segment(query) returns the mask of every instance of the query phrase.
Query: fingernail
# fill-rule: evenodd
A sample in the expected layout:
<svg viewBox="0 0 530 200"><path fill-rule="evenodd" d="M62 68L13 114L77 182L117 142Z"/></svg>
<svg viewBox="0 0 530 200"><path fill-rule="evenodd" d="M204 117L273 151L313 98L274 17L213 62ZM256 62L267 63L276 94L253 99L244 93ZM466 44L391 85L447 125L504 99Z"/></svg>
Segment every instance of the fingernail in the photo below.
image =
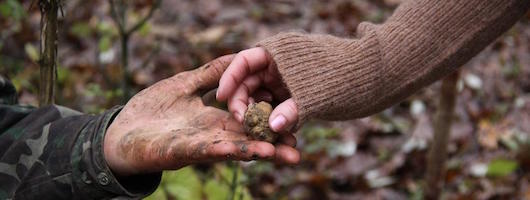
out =
<svg viewBox="0 0 530 200"><path fill-rule="evenodd" d="M271 125L271 129L276 132L282 131L281 130L286 123L286 120L284 116L283 115L279 115L275 118L274 118L270 125Z"/></svg>
<svg viewBox="0 0 530 200"><path fill-rule="evenodd" d="M218 99L219 94L219 90L216 90L216 99Z"/></svg>

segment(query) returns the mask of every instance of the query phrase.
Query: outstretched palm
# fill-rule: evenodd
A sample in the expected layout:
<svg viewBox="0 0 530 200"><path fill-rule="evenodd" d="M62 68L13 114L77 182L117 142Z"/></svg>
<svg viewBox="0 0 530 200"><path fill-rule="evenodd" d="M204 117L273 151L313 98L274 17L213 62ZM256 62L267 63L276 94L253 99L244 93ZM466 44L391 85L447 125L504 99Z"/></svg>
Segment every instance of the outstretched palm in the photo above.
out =
<svg viewBox="0 0 530 200"><path fill-rule="evenodd" d="M215 88L221 75L233 56L226 56L217 59L195 70L178 74L170 78L161 81L135 95L126 105L110 126L105 137L104 146L105 157L110 167L117 173L123 175L160 171L166 169L177 169L190 164L226 160L278 159L284 162L292 163L298 161L298 152L288 145L279 144L276 147L269 143L249 140L244 132L240 123L233 119L229 113L203 104L200 93ZM294 138L290 135L284 141L293 145Z"/></svg>

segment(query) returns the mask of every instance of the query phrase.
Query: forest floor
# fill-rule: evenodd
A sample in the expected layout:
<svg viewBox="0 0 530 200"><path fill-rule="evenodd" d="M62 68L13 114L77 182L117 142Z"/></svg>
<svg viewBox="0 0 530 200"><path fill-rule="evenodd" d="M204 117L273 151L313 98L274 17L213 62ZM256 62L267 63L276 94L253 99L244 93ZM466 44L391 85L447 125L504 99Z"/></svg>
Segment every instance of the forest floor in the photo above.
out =
<svg viewBox="0 0 530 200"><path fill-rule="evenodd" d="M399 104L371 117L341 122L314 121L307 124L297 133L298 147L302 152L302 162L295 166L282 166L264 162L241 162L234 167L233 163L197 166L166 175L160 189L150 198L185 199L223 199L221 194L231 195L229 189L234 171L240 175L237 182L239 197L259 199L422 199L428 148L432 142L434 116L439 98L440 83L436 82ZM461 68L455 116L448 147L449 157L446 164L447 170L442 197L446 199L530 199L530 127L530 13L510 30ZM130 58L128 69L133 78L132 88L137 91L179 72L195 68L219 56L234 53L252 46L258 41L282 31L294 30L348 37L355 36L356 26L363 21L382 23L401 0L278 0L262 1L240 0L165 0L151 19L132 36L129 46ZM70 0L65 2L60 24L58 84L57 103L88 113L98 113L120 103L123 92L118 86L121 80L119 36L111 17L107 0ZM26 104L37 105L39 29L40 17L36 4L30 9L31 1L6 0L0 3L0 73L13 81L20 93L19 102ZM147 12L153 0L139 0L132 3L129 20L134 22Z"/></svg>

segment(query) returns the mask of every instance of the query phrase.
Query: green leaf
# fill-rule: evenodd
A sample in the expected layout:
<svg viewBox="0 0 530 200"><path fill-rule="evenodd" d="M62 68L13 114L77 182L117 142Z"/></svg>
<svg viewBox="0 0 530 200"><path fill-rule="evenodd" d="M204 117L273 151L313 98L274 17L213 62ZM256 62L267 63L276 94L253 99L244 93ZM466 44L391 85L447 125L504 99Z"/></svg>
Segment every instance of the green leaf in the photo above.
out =
<svg viewBox="0 0 530 200"><path fill-rule="evenodd" d="M411 193L409 195L409 199L412 200L423 200L424 198L423 189L422 191L421 187L419 187L416 189L411 191Z"/></svg>
<svg viewBox="0 0 530 200"><path fill-rule="evenodd" d="M326 128L320 127L316 126L318 127L309 127L305 128L302 132L303 135L310 140L314 140L323 139L332 138L337 136L339 132L337 129L330 128Z"/></svg>
<svg viewBox="0 0 530 200"><path fill-rule="evenodd" d="M85 96L90 97L98 97L104 95L103 91L99 84L92 83L88 83L90 84L87 84L85 91L84 89L85 95Z"/></svg>
<svg viewBox="0 0 530 200"><path fill-rule="evenodd" d="M75 23L70 29L69 32L79 38L85 38L91 35L92 33L92 29L89 25L89 24L81 22L77 22L79 23Z"/></svg>
<svg viewBox="0 0 530 200"><path fill-rule="evenodd" d="M518 168L518 164L516 161L505 159L498 159L491 161L488 166L488 170L486 174L489 176L497 177L501 177L506 176L512 173Z"/></svg>
<svg viewBox="0 0 530 200"><path fill-rule="evenodd" d="M216 165L217 169L214 176L209 176L204 184L202 182L197 172L191 167L186 167L176 171L168 171L164 172L160 186L154 193L146 198L147 200L162 199L191 199L220 200L227 200L227 199L231 193L230 184L222 181L227 179L231 182L233 173L230 168L223 165ZM240 200L252 200L249 190L242 184L238 184L235 191L235 199ZM238 178L238 183L240 183L246 179L244 175L243 176L240 170Z"/></svg>
<svg viewBox="0 0 530 200"><path fill-rule="evenodd" d="M236 199L245 200L252 200L252 197L247 187L238 187L238 189L236 193L237 194L240 196L236 196Z"/></svg>
<svg viewBox="0 0 530 200"><path fill-rule="evenodd" d="M107 35L111 36L114 35L118 35L118 32L116 28L110 23L106 21L100 21L100 22L96 24L96 31L102 35Z"/></svg>
<svg viewBox="0 0 530 200"><path fill-rule="evenodd" d="M39 58L40 57L39 52L35 46L30 43L26 43L24 46L26 54L27 54L30 59L34 62L38 62Z"/></svg>
<svg viewBox="0 0 530 200"><path fill-rule="evenodd" d="M208 200L215 200L219 199L224 200L228 199L232 193L231 187L234 174L234 165L238 164L235 162L233 162L229 165L219 164L215 166L218 170L216 170L216 177L207 181L205 185L204 192L208 198ZM238 174L236 182L236 187L234 192L234 199L251 200L252 198L249 191L245 186L244 183L248 181L248 177L243 173L240 167L237 167Z"/></svg>
<svg viewBox="0 0 530 200"><path fill-rule="evenodd" d="M98 45L99 49L101 52L105 52L105 51L109 50L112 44L111 36L110 35L106 35L102 37L99 41Z"/></svg>
<svg viewBox="0 0 530 200"><path fill-rule="evenodd" d="M164 189L168 192L168 194L177 199L201 199L202 193L202 184L195 170L191 167L186 167L176 171L169 171L165 172L162 180Z"/></svg>
<svg viewBox="0 0 530 200"><path fill-rule="evenodd" d="M322 140L317 140L315 141L310 142L312 143L306 144L303 148L304 152L310 154L321 152L324 150L326 150L328 146L327 144L330 142Z"/></svg>
<svg viewBox="0 0 530 200"><path fill-rule="evenodd" d="M274 166L272 163L264 161L257 161L252 165L253 166L247 169L250 170L251 173L256 174L262 174L271 172L275 170Z"/></svg>
<svg viewBox="0 0 530 200"><path fill-rule="evenodd" d="M67 79L70 75L70 71L67 69L63 67L57 67L57 80L59 84L65 83Z"/></svg>
<svg viewBox="0 0 530 200"><path fill-rule="evenodd" d="M1 16L6 18L10 16L11 16L11 9L9 5L8 6L7 2L4 2L0 3L0 14L3 15Z"/></svg>
<svg viewBox="0 0 530 200"><path fill-rule="evenodd" d="M145 23L140 27L139 32L140 36L144 37L148 35L149 34L151 29L151 25L149 23Z"/></svg>
<svg viewBox="0 0 530 200"><path fill-rule="evenodd" d="M211 179L206 182L205 186L204 191L208 200L227 200L228 197L230 193L230 189L229 185L220 183L217 179Z"/></svg>
<svg viewBox="0 0 530 200"><path fill-rule="evenodd" d="M26 17L27 14L25 10L21 4L16 0L6 0L8 1L1 2L0 5L0 14L4 17L12 17L17 21L19 21L25 17Z"/></svg>
<svg viewBox="0 0 530 200"><path fill-rule="evenodd" d="M22 19L27 15L25 10L19 1L15 0L7 0L8 3L12 9L12 16L18 21Z"/></svg>

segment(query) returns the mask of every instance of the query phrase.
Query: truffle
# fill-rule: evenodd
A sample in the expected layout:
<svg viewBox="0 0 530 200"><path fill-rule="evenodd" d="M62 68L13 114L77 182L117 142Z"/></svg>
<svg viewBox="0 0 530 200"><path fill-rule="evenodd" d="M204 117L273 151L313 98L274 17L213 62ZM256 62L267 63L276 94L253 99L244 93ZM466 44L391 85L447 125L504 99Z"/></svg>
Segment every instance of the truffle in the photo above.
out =
<svg viewBox="0 0 530 200"><path fill-rule="evenodd" d="M272 111L272 106L268 103L263 101L258 103L252 103L248 106L247 110L244 115L244 128L248 135L251 139L265 141L273 143L277 140L278 134L272 131L269 126L269 117Z"/></svg>

